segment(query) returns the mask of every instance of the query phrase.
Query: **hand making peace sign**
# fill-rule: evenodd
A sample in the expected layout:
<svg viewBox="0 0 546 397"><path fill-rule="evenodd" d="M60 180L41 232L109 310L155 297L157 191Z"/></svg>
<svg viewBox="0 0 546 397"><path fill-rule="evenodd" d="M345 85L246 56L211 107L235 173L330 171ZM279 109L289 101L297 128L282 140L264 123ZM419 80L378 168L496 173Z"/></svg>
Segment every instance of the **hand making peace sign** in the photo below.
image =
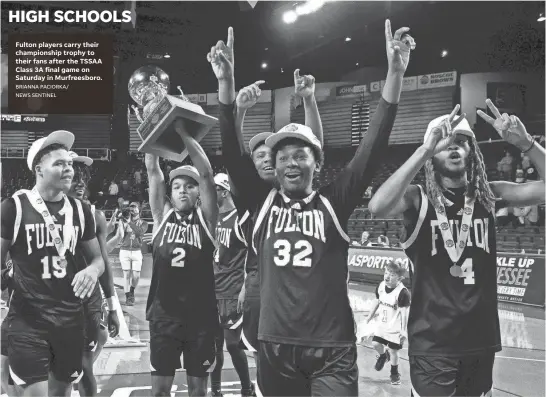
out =
<svg viewBox="0 0 546 397"><path fill-rule="evenodd" d="M212 46L210 51L207 55L208 62L211 63L212 68L218 80L226 80L234 77L234 53L233 49L234 43L234 35L233 28L229 26L228 31L227 45L221 40L217 42L216 46Z"/></svg>
<svg viewBox="0 0 546 397"><path fill-rule="evenodd" d="M492 113L495 117L495 119L478 109L477 113L481 118L494 127L503 140L514 145L523 151L527 149L532 143L532 137L528 134L524 125L518 117L514 115L509 116L507 113L501 114L491 100L487 98L486 103Z"/></svg>
<svg viewBox="0 0 546 397"><path fill-rule="evenodd" d="M454 132L455 128L466 116L466 114L461 115L455 121L455 118L460 109L460 105L456 105L449 117L443 120L441 124L433 128L429 136L423 146L433 155L445 150L455 141L456 135Z"/></svg>

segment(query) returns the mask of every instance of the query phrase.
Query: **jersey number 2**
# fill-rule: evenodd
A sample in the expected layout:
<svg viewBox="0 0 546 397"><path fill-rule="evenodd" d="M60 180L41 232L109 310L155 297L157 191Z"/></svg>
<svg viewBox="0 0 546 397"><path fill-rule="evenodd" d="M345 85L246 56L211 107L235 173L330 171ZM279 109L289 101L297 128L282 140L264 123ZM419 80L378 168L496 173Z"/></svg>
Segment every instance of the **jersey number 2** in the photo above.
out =
<svg viewBox="0 0 546 397"><path fill-rule="evenodd" d="M472 258L467 258L463 263L461 266L462 273L460 277L465 279L464 280L464 284L475 284L475 281L473 267L473 263Z"/></svg>
<svg viewBox="0 0 546 397"><path fill-rule="evenodd" d="M292 245L288 240L282 239L274 242L274 247L277 251L277 252L274 258L274 263L278 266L286 266L292 259L293 266L304 267L311 267L312 263L311 254L312 256L312 246L307 240L300 240L293 245L294 250L299 251L292 255Z"/></svg>
<svg viewBox="0 0 546 397"><path fill-rule="evenodd" d="M51 256L51 262L53 266L53 275L57 278L64 278L66 275L66 269L60 266L60 256ZM50 258L49 256L44 256L41 261L43 268L42 279L51 279L52 275L51 271Z"/></svg>
<svg viewBox="0 0 546 397"><path fill-rule="evenodd" d="M177 248L173 250L173 255L175 255L172 260L171 265L173 267L184 267L186 254L185 250L182 248Z"/></svg>

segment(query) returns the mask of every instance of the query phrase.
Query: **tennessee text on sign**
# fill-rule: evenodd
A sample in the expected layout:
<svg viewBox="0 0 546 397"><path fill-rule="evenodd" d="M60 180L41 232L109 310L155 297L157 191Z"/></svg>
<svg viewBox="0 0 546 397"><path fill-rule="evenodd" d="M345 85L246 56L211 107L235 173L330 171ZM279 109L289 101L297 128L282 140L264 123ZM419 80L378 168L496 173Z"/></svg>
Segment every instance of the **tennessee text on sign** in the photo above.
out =
<svg viewBox="0 0 546 397"><path fill-rule="evenodd" d="M545 287L544 282L545 272L544 267L545 263L544 256L536 256L502 253L498 253L497 258L497 284L498 300L532 305L545 306ZM402 250L371 248L354 248L349 248L348 263L351 279L372 282L377 282L383 278L385 264L390 260L400 263L407 270L406 279L408 279L410 262Z"/></svg>

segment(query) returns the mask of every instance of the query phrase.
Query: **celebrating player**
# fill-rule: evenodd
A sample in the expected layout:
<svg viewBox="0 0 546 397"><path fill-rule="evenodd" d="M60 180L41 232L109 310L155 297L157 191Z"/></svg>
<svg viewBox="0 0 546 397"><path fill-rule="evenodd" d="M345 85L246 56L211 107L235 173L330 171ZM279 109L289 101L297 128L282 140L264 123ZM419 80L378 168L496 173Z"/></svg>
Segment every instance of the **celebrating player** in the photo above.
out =
<svg viewBox="0 0 546 397"><path fill-rule="evenodd" d="M8 351L10 372L15 384L24 388L24 395L66 395L71 382L81 379L84 339L84 314L81 300L91 296L98 278L104 270L104 263L96 235L93 215L88 204L64 195L70 188L73 176L72 160L68 152L74 141L74 135L67 131L55 131L46 137L36 140L29 149L27 161L28 168L36 174L36 185L32 190L16 195L2 203L1 236L1 259L4 263L8 250L13 263L14 291L9 310ZM80 249L87 265L84 269L78 255Z"/></svg>
<svg viewBox="0 0 546 397"><path fill-rule="evenodd" d="M157 396L170 396L175 370L181 366L180 357L183 353L188 382L189 394L193 396L206 396L208 373L215 369L215 339L219 331L213 264L215 241L211 232L216 224L218 212L216 189L211 165L202 148L181 126L181 122L177 121L176 127L195 167L181 166L171 171L169 177L171 185L170 200L167 201L166 188L158 157L147 153L145 159L149 181L149 198L154 223L153 242L153 272L145 315L150 323L150 355L152 371L152 395Z"/></svg>
<svg viewBox="0 0 546 397"><path fill-rule="evenodd" d="M85 350L83 362L83 376L78 385L80 396L93 396L97 394L97 386L93 371L93 366L108 338L108 329L111 336L115 337L119 331L119 320L117 315L116 308L119 304L114 285L112 270L106 246L106 220L102 211L98 210L92 204L91 209L95 219L96 233L105 265L105 271L99 279L100 287L98 283L89 299L84 300L84 307L86 324L85 345ZM73 163L74 177L68 195L77 199L83 200L90 178L89 168L93 162L91 158L70 152ZM108 303L107 319L103 319L101 286Z"/></svg>
<svg viewBox="0 0 546 397"><path fill-rule="evenodd" d="M239 219L230 191L230 185L228 175L219 172L214 178L216 186L218 200L219 214L216 230L216 238L218 246L214 259L214 270L216 282L216 294L221 328L216 350L216 366L211 375L212 396L221 396L221 373L223 365L223 349L224 338L234 366L238 374L241 382L242 388L241 395L246 396L254 396L254 387L250 379L247 357L243 350L239 346L240 335L242 320L242 315L238 309L238 298L244 283L244 264L247 248L241 225L248 217L244 219Z"/></svg>
<svg viewBox="0 0 546 397"><path fill-rule="evenodd" d="M253 137L249 143L250 153L245 150L242 130L247 110L256 104L261 94L260 86L265 81L259 81L240 90L236 99L236 128L221 129L222 145L225 165L230 173L240 175L247 171L247 167L255 169L260 178L268 183L271 187L277 184L271 157L271 150L265 143L266 138L270 136L272 132L262 132ZM243 303L243 322L241 334L241 346L253 352L257 363L258 335L258 323L260 314L259 293L259 283L257 273L257 258L253 250L247 250L247 255L245 269L247 275L238 300ZM222 112L234 112L235 84L233 75L234 61L234 40L233 29L229 27L227 45L220 42L218 46L212 48L207 57L219 82L219 101ZM313 131L322 144L323 140L322 124L315 97L315 78L310 75L301 76L298 68L294 73L295 94L303 99L305 111L305 122ZM240 217L244 216L248 209L248 203L233 190L232 195ZM250 241L253 223L249 218L245 223L245 240ZM213 55L221 52L226 60Z"/></svg>
<svg viewBox="0 0 546 397"><path fill-rule="evenodd" d="M487 99L486 104L495 116L495 120L478 110L478 114L494 127L502 138L525 153L536 167L542 180L523 184L500 181L488 183L483 158L473 132L463 115L455 120L459 105L448 115L439 117L430 122L424 138L424 143L378 190L368 205L374 216L403 215L408 238L401 244L412 263L412 298L408 323L410 375L414 396L468 396L491 395L494 357L501 347L497 301L495 203L500 199L502 205L514 207L543 203L545 194L544 176L545 152L527 132L524 126L516 116L501 115L491 101ZM426 174L426 187L409 184L424 165Z"/></svg>
<svg viewBox="0 0 546 397"><path fill-rule="evenodd" d="M238 193L256 218L251 244L258 257L261 311L259 322L259 342L258 381L261 392L267 396L316 395L358 396L358 382L354 322L348 297L347 280L348 275L347 262L349 238L345 231L350 214L359 203L386 146L394 121L401 90L403 75L409 61L411 37L401 38L409 29L399 29L393 37L388 20L385 25L389 68L384 90L367 132L352 160L333 183L316 191L312 187L313 176L318 173L323 162L322 144L309 127L291 123L266 139L266 145L272 149L272 162L280 188L271 190L271 185L261 180L253 168L247 167L236 174L230 172ZM234 117L227 106L220 109L220 131L236 128ZM231 65L223 50L219 53L211 50L212 63L222 64L226 70Z"/></svg>
<svg viewBox="0 0 546 397"><path fill-rule="evenodd" d="M375 367L376 371L382 371L386 361L391 360L391 373L390 377L392 385L399 385L401 376L398 370L399 357L398 352L402 349L403 341L407 339L407 310L410 304L410 294L402 282L405 271L399 264L392 261L385 265L384 280L380 283L376 289L376 299L367 319L368 324L379 310L374 336L372 340L372 344L378 355Z"/></svg>

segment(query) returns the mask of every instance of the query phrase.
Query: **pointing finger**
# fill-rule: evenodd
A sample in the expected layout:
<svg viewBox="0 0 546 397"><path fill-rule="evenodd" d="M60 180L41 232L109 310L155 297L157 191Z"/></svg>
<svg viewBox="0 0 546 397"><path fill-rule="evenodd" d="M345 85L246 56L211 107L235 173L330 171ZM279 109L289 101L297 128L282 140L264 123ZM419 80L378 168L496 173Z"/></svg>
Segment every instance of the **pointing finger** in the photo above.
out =
<svg viewBox="0 0 546 397"><path fill-rule="evenodd" d="M227 47L231 49L233 49L234 41L234 32L232 27L229 27L228 30Z"/></svg>
<svg viewBox="0 0 546 397"><path fill-rule="evenodd" d="M491 125L494 125L495 121L495 119L494 119L482 111L481 110L477 110L477 114L485 121Z"/></svg>
<svg viewBox="0 0 546 397"><path fill-rule="evenodd" d="M486 99L486 103L489 108L493 114L497 119L500 119L502 117L498 109L497 108L490 99Z"/></svg>
<svg viewBox="0 0 546 397"><path fill-rule="evenodd" d="M394 40L400 40L403 34L409 31L411 29L407 27L402 27L395 32L394 36Z"/></svg>
<svg viewBox="0 0 546 397"><path fill-rule="evenodd" d="M259 80L258 82L257 80L254 84L258 86L265 83L265 81L263 80Z"/></svg>
<svg viewBox="0 0 546 397"><path fill-rule="evenodd" d="M386 19L385 22L385 37L387 41L391 41L393 38L391 26L391 23L389 19Z"/></svg>
<svg viewBox="0 0 546 397"><path fill-rule="evenodd" d="M296 80L300 78L300 69L296 69L294 72L294 79Z"/></svg>

